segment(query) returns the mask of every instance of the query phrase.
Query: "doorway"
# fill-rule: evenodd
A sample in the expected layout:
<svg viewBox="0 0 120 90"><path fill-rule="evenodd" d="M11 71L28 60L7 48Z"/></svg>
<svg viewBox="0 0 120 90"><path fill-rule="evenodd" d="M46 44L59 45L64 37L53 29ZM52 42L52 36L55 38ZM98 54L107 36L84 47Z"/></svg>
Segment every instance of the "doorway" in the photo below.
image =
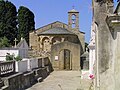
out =
<svg viewBox="0 0 120 90"><path fill-rule="evenodd" d="M65 49L61 51L60 54L59 68L65 70L71 70L72 68L71 58L71 54L70 50L66 49Z"/></svg>
<svg viewBox="0 0 120 90"><path fill-rule="evenodd" d="M64 49L64 69L69 70L70 70L70 50Z"/></svg>

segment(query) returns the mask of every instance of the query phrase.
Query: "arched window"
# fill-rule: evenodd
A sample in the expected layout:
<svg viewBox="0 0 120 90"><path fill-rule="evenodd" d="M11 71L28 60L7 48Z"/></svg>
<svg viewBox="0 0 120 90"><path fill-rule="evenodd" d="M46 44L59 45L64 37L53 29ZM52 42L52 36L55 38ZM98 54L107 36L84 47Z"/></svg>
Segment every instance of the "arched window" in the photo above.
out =
<svg viewBox="0 0 120 90"><path fill-rule="evenodd" d="M47 52L49 52L51 49L50 42L48 41L50 41L48 37L44 37L42 40L43 50Z"/></svg>
<svg viewBox="0 0 120 90"><path fill-rule="evenodd" d="M52 40L52 44L57 44L61 42L61 37L57 36L55 36Z"/></svg>
<svg viewBox="0 0 120 90"><path fill-rule="evenodd" d="M72 28L75 28L76 26L76 17L73 13L72 18Z"/></svg>

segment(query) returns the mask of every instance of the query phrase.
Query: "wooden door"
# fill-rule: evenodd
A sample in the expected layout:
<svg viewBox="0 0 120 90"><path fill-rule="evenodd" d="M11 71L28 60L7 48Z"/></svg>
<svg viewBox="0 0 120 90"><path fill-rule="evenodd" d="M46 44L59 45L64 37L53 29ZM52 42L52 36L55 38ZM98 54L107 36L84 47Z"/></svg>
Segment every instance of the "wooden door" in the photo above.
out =
<svg viewBox="0 0 120 90"><path fill-rule="evenodd" d="M69 70L70 70L70 50L65 49L64 52L64 69Z"/></svg>

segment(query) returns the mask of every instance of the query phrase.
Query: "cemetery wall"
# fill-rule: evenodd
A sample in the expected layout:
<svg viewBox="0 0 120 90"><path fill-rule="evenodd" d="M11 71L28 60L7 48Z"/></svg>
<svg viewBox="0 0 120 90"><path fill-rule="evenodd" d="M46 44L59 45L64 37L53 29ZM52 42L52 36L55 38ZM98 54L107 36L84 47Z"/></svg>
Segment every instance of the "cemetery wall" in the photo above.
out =
<svg viewBox="0 0 120 90"><path fill-rule="evenodd" d="M48 76L50 72L52 72L53 69L52 68L51 64L49 64L50 62L49 63L49 58L42 58L42 59L40 58L39 61L40 63L43 63L41 64L40 64L38 64L43 66L39 66L41 67L31 69L31 71L26 71L28 72L24 71L19 71L19 72L15 74L7 75L5 78L3 75L2 80L4 85L1 85L0 89L5 90L25 90L25 88L27 88L31 86L37 82L40 82ZM22 61L23 64L27 63L25 62L27 61ZM44 63L42 62L44 61L40 61L41 60L43 60L45 59ZM35 62L38 61L38 60L35 60ZM42 64L46 64L44 65L42 65ZM33 58L32 60L34 60Z"/></svg>

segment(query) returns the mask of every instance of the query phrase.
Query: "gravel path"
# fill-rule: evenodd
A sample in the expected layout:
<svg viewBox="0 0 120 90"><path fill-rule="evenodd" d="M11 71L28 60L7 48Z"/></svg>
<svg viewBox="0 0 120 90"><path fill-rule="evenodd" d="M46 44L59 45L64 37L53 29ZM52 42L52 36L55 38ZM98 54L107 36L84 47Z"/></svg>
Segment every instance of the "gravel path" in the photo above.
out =
<svg viewBox="0 0 120 90"><path fill-rule="evenodd" d="M43 79L45 80L41 82L36 84L31 87L25 90L81 90L79 89L80 87L80 82L81 84L80 79L80 71L56 71L52 72L46 79Z"/></svg>

